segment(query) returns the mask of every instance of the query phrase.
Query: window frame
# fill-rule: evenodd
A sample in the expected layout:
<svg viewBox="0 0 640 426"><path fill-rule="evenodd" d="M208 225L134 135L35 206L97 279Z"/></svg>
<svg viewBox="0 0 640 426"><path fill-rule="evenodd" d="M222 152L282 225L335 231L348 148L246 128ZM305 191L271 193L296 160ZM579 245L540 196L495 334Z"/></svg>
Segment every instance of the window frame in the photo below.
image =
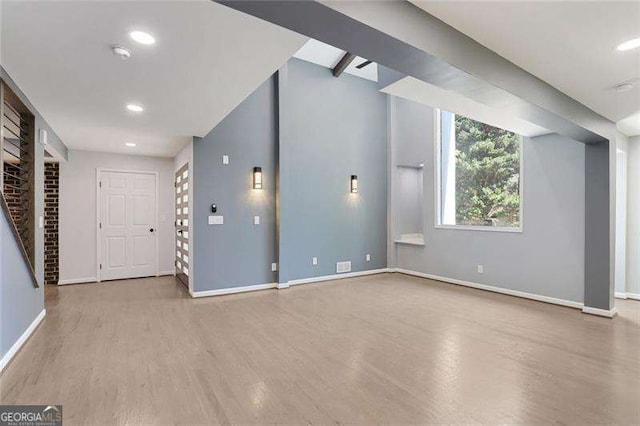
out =
<svg viewBox="0 0 640 426"><path fill-rule="evenodd" d="M442 207L441 168L441 108L434 108L434 157L435 161L434 174L434 193L436 199L434 205L435 210L434 219L434 228L439 229L469 231L493 232L514 233L524 233L524 211L525 207L524 192L524 136L518 133L520 140L519 152L520 156L519 185L520 208L519 209L519 227L495 227L489 226L455 225L442 224ZM480 121L470 117L466 117L476 121Z"/></svg>

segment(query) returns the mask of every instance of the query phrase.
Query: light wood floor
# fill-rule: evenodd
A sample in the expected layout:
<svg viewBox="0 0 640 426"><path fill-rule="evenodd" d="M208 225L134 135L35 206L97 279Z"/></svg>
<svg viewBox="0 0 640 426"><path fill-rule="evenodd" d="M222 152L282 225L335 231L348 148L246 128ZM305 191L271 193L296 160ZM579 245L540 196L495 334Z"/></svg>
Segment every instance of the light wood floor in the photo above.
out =
<svg viewBox="0 0 640 426"><path fill-rule="evenodd" d="M640 423L640 302L624 301L618 304L620 315L612 320L582 314L577 310L395 274L380 275L250 293L194 300L188 298L171 277L48 288L45 320L0 378L0 403L64 404L65 424L268 423L552 423Z"/></svg>

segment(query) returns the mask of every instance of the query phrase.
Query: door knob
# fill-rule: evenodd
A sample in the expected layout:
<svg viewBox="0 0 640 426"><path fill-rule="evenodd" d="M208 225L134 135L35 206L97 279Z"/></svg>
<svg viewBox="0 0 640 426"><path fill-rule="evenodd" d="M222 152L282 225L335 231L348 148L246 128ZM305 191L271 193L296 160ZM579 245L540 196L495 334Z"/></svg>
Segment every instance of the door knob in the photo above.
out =
<svg viewBox="0 0 640 426"><path fill-rule="evenodd" d="M153 233L155 230L154 228L151 228L149 231Z"/></svg>

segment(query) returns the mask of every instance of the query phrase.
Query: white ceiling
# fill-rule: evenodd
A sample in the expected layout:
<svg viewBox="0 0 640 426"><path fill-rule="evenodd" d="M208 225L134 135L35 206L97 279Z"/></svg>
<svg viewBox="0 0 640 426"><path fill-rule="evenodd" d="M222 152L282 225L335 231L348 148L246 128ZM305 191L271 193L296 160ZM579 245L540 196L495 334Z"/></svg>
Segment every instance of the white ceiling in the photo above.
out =
<svg viewBox="0 0 640 426"><path fill-rule="evenodd" d="M345 54L345 51L314 39L311 39L295 53L294 57L309 62L328 68L333 69ZM359 69L356 67L367 60L357 55L356 57L343 72L349 74L376 82L378 81L377 68L377 64L373 63Z"/></svg>
<svg viewBox="0 0 640 426"><path fill-rule="evenodd" d="M191 136L203 136L295 53L308 39L290 31L210 1L8 1L4 0L2 6L2 64L38 110L69 148L172 157ZM146 31L156 36L156 44L151 46L138 45L127 34L134 29ZM111 44L122 44L131 50L132 58L124 62L110 52ZM124 106L131 101L145 106L143 114L129 113ZM125 142L137 143L135 148L124 147Z"/></svg>
<svg viewBox="0 0 640 426"><path fill-rule="evenodd" d="M640 2L623 2L601 1L590 2L506 1L489 2L485 1L431 1L409 0L414 4L474 39L514 63L552 85L602 115L615 122L619 122L619 128L629 134L640 134L640 49L623 52L616 51L614 47L623 42L640 36ZM630 91L619 93L614 90L614 86L624 82L636 82L635 87Z"/></svg>

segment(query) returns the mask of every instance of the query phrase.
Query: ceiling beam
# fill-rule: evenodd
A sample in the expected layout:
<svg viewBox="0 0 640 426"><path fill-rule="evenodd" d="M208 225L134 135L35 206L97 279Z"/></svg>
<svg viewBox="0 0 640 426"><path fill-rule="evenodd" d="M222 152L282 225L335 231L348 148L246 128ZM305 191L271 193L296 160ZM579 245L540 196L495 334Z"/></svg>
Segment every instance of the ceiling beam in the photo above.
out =
<svg viewBox="0 0 640 426"><path fill-rule="evenodd" d="M351 52L346 52L337 64L332 70L332 73L334 77L339 77L353 61L356 57L355 55L350 53Z"/></svg>
<svg viewBox="0 0 640 426"><path fill-rule="evenodd" d="M384 66L447 90L453 91L483 104L512 111L520 118L583 143L606 142L615 132L615 124L538 78L408 2L334 2L271 0L214 0L220 3L373 61ZM385 28L386 32L377 28Z"/></svg>

